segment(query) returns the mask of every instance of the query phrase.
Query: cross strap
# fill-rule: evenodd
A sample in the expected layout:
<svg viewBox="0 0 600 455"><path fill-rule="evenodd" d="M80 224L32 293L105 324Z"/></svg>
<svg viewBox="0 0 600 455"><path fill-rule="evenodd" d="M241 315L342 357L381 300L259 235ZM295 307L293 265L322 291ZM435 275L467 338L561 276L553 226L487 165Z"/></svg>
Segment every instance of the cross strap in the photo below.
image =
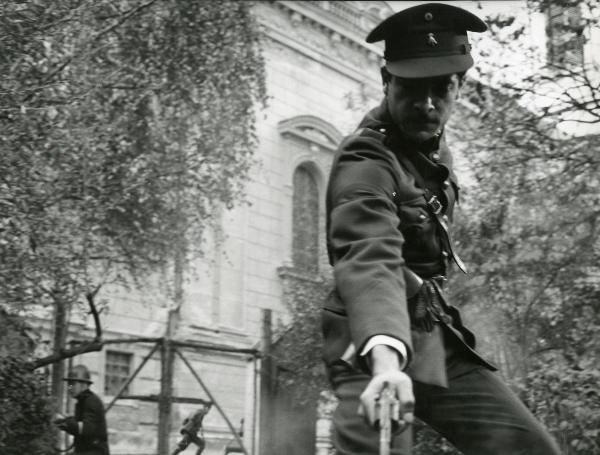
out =
<svg viewBox="0 0 600 455"><path fill-rule="evenodd" d="M452 238L446 217L442 213L443 206L439 199L427 186L425 180L412 161L406 156L402 154L394 154L398 160L414 178L417 186L423 191L423 196L425 199L427 209L436 221L437 226L442 238L448 249L449 254L461 271L466 274L467 270L466 266L454 250Z"/></svg>

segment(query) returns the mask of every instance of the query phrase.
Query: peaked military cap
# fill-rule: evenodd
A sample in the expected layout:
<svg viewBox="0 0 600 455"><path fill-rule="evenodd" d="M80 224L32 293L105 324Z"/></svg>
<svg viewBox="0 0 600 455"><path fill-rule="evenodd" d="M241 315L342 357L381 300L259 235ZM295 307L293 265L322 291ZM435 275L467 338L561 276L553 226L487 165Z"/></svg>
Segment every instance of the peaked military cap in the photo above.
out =
<svg viewBox="0 0 600 455"><path fill-rule="evenodd" d="M430 77L463 72L473 65L473 59L470 53L471 46L468 40L467 31L482 32L487 31L487 25L475 15L461 8L441 3L427 3L402 10L386 19L370 32L365 41L371 43L385 40L385 50L384 55L387 70L392 74L404 78L413 78Z"/></svg>

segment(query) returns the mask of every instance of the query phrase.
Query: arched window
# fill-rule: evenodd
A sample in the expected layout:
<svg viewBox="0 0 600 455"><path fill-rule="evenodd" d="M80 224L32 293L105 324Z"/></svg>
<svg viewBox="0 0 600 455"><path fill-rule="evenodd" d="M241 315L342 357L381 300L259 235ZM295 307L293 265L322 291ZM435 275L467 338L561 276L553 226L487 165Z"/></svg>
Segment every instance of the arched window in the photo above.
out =
<svg viewBox="0 0 600 455"><path fill-rule="evenodd" d="M294 267L299 271L303 272L314 273L318 272L319 253L318 249L319 229L319 197L317 185L315 179L309 170L305 166L300 166L295 169L293 180L292 239L292 259Z"/></svg>

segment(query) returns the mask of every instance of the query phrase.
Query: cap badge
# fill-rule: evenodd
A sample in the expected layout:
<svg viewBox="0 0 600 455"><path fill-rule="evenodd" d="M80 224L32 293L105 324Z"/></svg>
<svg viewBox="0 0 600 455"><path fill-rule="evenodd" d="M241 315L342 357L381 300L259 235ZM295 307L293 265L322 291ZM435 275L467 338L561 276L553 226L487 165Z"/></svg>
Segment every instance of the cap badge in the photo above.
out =
<svg viewBox="0 0 600 455"><path fill-rule="evenodd" d="M424 19L429 22L430 21L433 19L433 16L431 12L426 12L424 16Z"/></svg>
<svg viewBox="0 0 600 455"><path fill-rule="evenodd" d="M438 45L438 43L433 33L428 33L427 38L427 43L430 47L434 47Z"/></svg>

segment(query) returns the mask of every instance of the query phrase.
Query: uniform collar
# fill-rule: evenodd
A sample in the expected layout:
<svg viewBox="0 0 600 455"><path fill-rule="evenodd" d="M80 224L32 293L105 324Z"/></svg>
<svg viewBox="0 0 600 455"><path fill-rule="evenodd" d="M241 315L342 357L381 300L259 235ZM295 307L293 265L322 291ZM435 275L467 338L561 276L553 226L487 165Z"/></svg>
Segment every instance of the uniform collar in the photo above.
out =
<svg viewBox="0 0 600 455"><path fill-rule="evenodd" d="M368 112L359 124L359 128L370 128L382 132L386 135L386 140L391 147L394 153L405 153L409 155L419 152L421 156L417 155L420 159L436 164L442 165L448 170L450 179L456 183L457 180L453 170L453 160L452 155L446 143L444 132L438 137L423 144L419 144L405 137L403 133L397 128L393 122L387 106L386 98L384 97L380 105Z"/></svg>
<svg viewBox="0 0 600 455"><path fill-rule="evenodd" d="M443 131L440 135L422 143L418 143L406 137L402 131L394 124L390 113L387 106L386 98L384 97L380 105L368 112L360 123L359 128L365 127L381 131L382 129L386 131L386 135L391 135L396 143L402 144L404 149L417 150L429 157L433 153L441 149L445 149L443 153L446 154L448 150L445 143Z"/></svg>

